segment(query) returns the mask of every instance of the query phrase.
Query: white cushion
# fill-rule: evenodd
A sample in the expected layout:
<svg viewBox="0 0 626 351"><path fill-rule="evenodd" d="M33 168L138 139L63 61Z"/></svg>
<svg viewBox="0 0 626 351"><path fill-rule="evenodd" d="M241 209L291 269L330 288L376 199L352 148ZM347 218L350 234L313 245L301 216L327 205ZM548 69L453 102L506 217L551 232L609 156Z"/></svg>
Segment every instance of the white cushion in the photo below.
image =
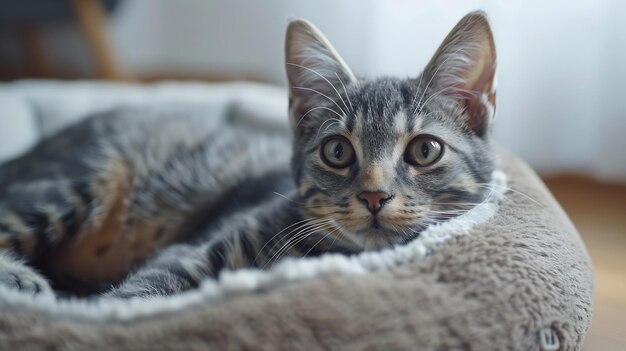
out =
<svg viewBox="0 0 626 351"><path fill-rule="evenodd" d="M188 111L192 109L211 118L222 118L227 116L252 122L287 127L287 95L285 89L274 86L255 83L229 83L211 84L192 82L172 82L146 85L83 81L73 82L26 80L12 83L0 84L0 105L3 109L3 115L0 121L0 162L25 151L41 137L48 136L66 126L82 119L94 112L129 105L149 105L153 109Z"/></svg>
<svg viewBox="0 0 626 351"><path fill-rule="evenodd" d="M39 133L32 107L21 96L12 93L3 87L0 87L0 104L1 108L0 119L0 162L10 159L28 150L39 138Z"/></svg>

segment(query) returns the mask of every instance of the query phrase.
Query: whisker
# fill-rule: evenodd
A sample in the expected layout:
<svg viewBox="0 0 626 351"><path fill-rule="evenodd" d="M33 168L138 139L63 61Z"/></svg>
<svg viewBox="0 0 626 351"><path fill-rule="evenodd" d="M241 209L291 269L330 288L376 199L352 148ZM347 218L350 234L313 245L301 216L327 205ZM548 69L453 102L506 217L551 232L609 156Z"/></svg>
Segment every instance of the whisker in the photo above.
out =
<svg viewBox="0 0 626 351"><path fill-rule="evenodd" d="M272 193L287 200L293 202L297 204L303 204L303 203L295 201L296 200L291 199L285 195L275 191Z"/></svg>
<svg viewBox="0 0 626 351"><path fill-rule="evenodd" d="M312 223L320 222L329 218L317 219L313 219L309 218L297 222L290 225L281 230L277 233L272 236L269 240L266 240L266 242L259 250L259 251L252 262L256 262L259 256L267 246L271 242L279 235L285 231L295 226L299 226L306 225Z"/></svg>
<svg viewBox="0 0 626 351"><path fill-rule="evenodd" d="M319 126L316 136L316 140L318 138L321 131L325 124L330 121L334 121L334 122L329 124L324 130L325 133L331 126L338 124L340 125L344 122L339 120L338 120L335 118L331 118L326 120Z"/></svg>
<svg viewBox="0 0 626 351"><path fill-rule="evenodd" d="M329 232L325 235L312 246L303 256L304 257L306 257L318 244L324 240L330 235L331 235L337 231L337 229L336 228ZM336 236L335 239L337 238Z"/></svg>
<svg viewBox="0 0 626 351"><path fill-rule="evenodd" d="M314 226L313 228L309 228L298 233L291 238L270 258L268 262L272 262L274 263L281 259L286 253L298 244L309 237L320 231L322 231L333 227L332 223L324 223Z"/></svg>
<svg viewBox="0 0 626 351"><path fill-rule="evenodd" d="M311 222L300 226L295 229L291 230L284 238L288 238L284 245L290 244L289 242L303 233L305 233L310 230L314 230L319 227L323 227L333 220L329 216L322 219L315 221L315 223ZM277 245L281 244L280 238L269 250L271 253ZM294 232L297 232L293 236L289 236ZM272 257L276 255L282 248L272 256Z"/></svg>
<svg viewBox="0 0 626 351"><path fill-rule="evenodd" d="M446 203L440 202L432 202L434 203L430 203L430 205L449 205L468 206L475 206L480 204L482 203L472 203L454 202L450 202Z"/></svg>
<svg viewBox="0 0 626 351"><path fill-rule="evenodd" d="M420 78L417 87L417 91L412 101L410 106L412 106L415 104L417 97L419 94L419 90L421 86L423 77L424 76L424 72L423 71L421 75L420 73ZM413 114L415 113L416 109L414 109Z"/></svg>
<svg viewBox="0 0 626 351"><path fill-rule="evenodd" d="M324 109L334 113L342 119L345 117L339 114L339 113L332 109L327 107L319 106L320 107L316 107L312 108L309 110L301 117L296 125L296 128L300 126L301 123L307 115L315 110L320 109Z"/></svg>
<svg viewBox="0 0 626 351"><path fill-rule="evenodd" d="M329 251L331 250L339 237L339 235L334 235L334 239L331 243L329 247ZM339 230L339 228L334 229L337 230L340 232L341 235L341 230Z"/></svg>
<svg viewBox="0 0 626 351"><path fill-rule="evenodd" d="M471 210L463 210L461 211L431 211L431 213L438 215L447 215L458 216L466 213L470 211Z"/></svg>
<svg viewBox="0 0 626 351"><path fill-rule="evenodd" d="M512 187L508 186L495 185L487 183L480 183L479 186L487 188L491 188L495 189L497 187L503 189L503 192L499 192L499 193L504 195L506 191L510 191L517 194L522 196L538 205L542 205L541 203L529 195L518 190Z"/></svg>
<svg viewBox="0 0 626 351"><path fill-rule="evenodd" d="M340 82L342 86L347 99L350 105L351 110L354 114L355 112L355 111L351 102L345 86L342 80L339 75L335 72L336 77L337 77ZM345 102L344 103L345 105Z"/></svg>
<svg viewBox="0 0 626 351"><path fill-rule="evenodd" d="M310 91L314 92L329 100L335 104L344 115L348 115L347 114L343 108L333 99L326 95L322 93L317 90L311 88L305 87L294 86L293 89L296 89ZM347 110L347 105L346 108Z"/></svg>
<svg viewBox="0 0 626 351"><path fill-rule="evenodd" d="M324 76L313 69L297 64L288 62L285 64L305 69L311 72L312 72L320 77L330 85L334 90L339 98L343 101L339 92L333 84L325 77ZM344 103L345 106L345 100L343 103ZM337 74L336 71L335 74ZM346 108L347 110L347 105Z"/></svg>

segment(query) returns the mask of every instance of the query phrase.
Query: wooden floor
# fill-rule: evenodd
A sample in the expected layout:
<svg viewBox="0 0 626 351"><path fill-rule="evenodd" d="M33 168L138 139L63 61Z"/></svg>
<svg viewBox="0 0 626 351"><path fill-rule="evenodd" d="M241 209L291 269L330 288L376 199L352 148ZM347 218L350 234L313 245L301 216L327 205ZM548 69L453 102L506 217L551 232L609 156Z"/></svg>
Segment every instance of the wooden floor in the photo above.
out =
<svg viewBox="0 0 626 351"><path fill-rule="evenodd" d="M595 182L584 178L569 176L550 177L544 180L577 227L586 244L594 264L596 285L592 326L585 343L585 350L599 350L603 351L626 350L626 185L612 185Z"/></svg>

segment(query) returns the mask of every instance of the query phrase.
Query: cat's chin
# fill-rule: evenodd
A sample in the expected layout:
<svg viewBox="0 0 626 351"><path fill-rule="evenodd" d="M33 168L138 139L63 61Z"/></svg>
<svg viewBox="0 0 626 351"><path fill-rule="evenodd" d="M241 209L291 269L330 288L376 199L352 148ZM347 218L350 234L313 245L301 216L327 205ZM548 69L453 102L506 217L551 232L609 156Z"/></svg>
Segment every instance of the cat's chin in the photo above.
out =
<svg viewBox="0 0 626 351"><path fill-rule="evenodd" d="M403 226L388 222L387 218L372 216L367 221L361 222L358 226L354 226L349 221L345 227L341 221L337 221L338 229L348 244L354 246L360 250L369 251L379 250L408 243L419 236L420 231L415 229L421 227L420 223L414 223L410 226Z"/></svg>
<svg viewBox="0 0 626 351"><path fill-rule="evenodd" d="M392 247L399 244L403 244L413 239L419 235L417 234L410 239L405 233L400 233L394 230L380 226L378 227L373 227L362 229L352 235L357 238L358 245L365 251L374 251Z"/></svg>

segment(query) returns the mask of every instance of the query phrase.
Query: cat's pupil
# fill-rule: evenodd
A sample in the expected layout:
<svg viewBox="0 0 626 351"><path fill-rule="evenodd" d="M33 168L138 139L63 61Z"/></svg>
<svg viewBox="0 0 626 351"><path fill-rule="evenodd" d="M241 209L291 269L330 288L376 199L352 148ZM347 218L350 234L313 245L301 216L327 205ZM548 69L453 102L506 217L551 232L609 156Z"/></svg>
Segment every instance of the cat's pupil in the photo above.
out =
<svg viewBox="0 0 626 351"><path fill-rule="evenodd" d="M334 155L336 159L341 159L341 158L343 154L344 149L342 144L340 143L338 144L337 144L334 150Z"/></svg>
<svg viewBox="0 0 626 351"><path fill-rule="evenodd" d="M424 159L428 159L429 152L429 148L426 142L421 145L421 149L422 155Z"/></svg>

